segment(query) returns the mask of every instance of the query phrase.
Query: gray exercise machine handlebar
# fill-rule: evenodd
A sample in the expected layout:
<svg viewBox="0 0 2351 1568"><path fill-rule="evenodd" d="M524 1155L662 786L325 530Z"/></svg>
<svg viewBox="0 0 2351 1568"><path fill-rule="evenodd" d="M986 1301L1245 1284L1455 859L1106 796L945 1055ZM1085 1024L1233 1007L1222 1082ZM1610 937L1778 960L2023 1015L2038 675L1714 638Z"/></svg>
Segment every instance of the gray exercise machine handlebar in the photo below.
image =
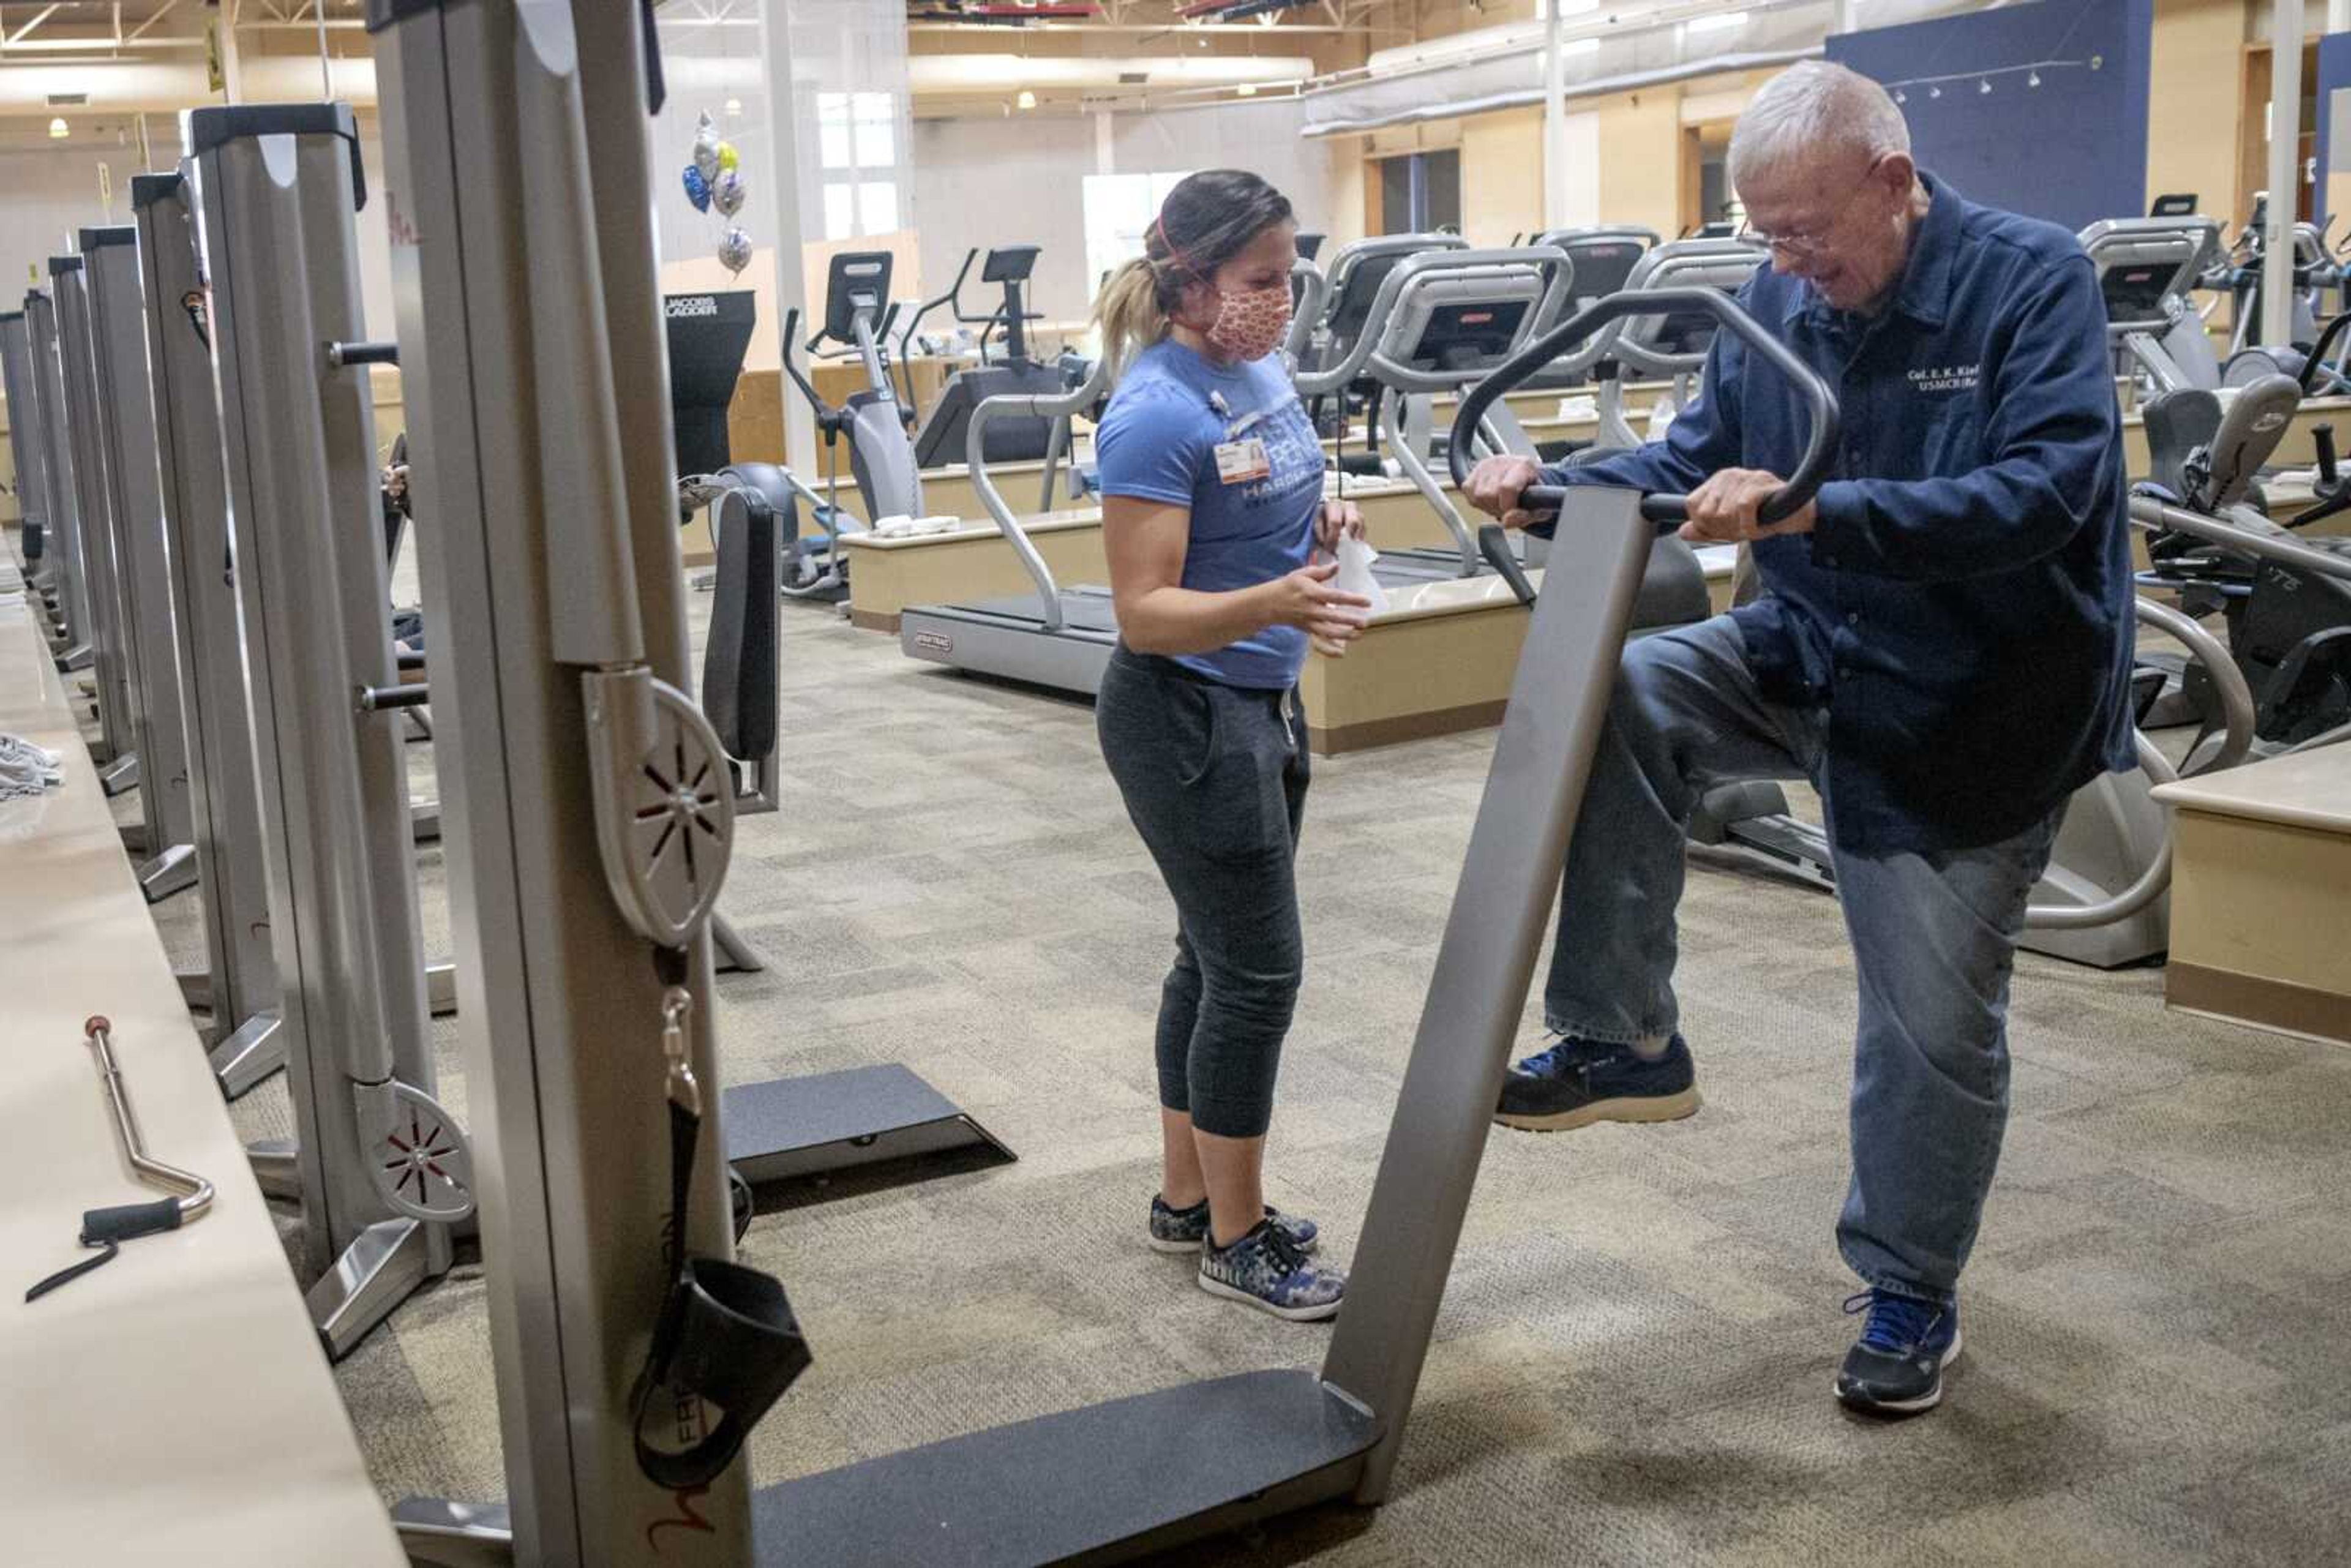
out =
<svg viewBox="0 0 2351 1568"><path fill-rule="evenodd" d="M1562 350L1613 322L1636 317L1680 311L1706 311L1793 383L1807 406L1809 429L1805 449L1793 475L1759 507L1759 519L1767 523L1785 517L1811 500L1828 473L1840 425L1834 395L1823 379L1729 297L1709 287L1629 291L1608 297L1539 336L1471 390L1457 407L1448 457L1456 486L1467 486L1471 440L1489 408L1508 392L1556 360ZM1654 523L1678 522L1687 518L1687 496L1650 495L1641 498L1641 515ZM1556 512L1566 495L1562 486L1533 486L1521 492L1520 506L1533 512Z"/></svg>

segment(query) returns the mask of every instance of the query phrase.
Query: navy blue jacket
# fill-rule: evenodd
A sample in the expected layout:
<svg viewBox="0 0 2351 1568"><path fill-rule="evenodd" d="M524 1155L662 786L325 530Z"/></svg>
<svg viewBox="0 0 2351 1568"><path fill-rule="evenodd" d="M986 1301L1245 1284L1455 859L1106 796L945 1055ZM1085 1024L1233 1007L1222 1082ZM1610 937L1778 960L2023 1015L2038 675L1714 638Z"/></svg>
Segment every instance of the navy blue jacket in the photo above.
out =
<svg viewBox="0 0 2351 1568"><path fill-rule="evenodd" d="M1972 204L1925 175L1931 200L1890 303L1874 319L1833 310L1803 282L1761 267L1739 296L1748 311L1823 377L1839 397L1843 431L1832 479L1818 491L1815 531L1757 541L1752 552L1766 594L1734 611L1759 686L1774 701L1829 712L1823 797L1835 845L1861 853L1954 850L1998 841L2038 821L2094 776L2135 763L2127 691L2134 629L2124 452L2104 307L2092 267L2073 235L2052 225ZM1546 476L1554 482L1615 485L1681 494L1725 466L1792 474L1802 452L1805 413L1793 387L1726 332L1717 334L1699 395L1661 443Z"/></svg>

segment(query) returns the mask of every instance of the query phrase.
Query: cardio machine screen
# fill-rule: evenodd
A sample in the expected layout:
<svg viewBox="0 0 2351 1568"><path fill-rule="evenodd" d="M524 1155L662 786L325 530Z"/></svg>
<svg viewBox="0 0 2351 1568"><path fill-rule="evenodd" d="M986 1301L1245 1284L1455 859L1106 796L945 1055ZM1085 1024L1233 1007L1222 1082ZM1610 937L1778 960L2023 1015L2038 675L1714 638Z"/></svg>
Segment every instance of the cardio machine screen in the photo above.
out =
<svg viewBox="0 0 2351 1568"><path fill-rule="evenodd" d="M1501 303L1440 305L1431 310L1417 339L1410 363L1417 369L1454 369L1482 368L1500 362L1510 352L1531 304L1522 299Z"/></svg>
<svg viewBox="0 0 2351 1568"><path fill-rule="evenodd" d="M2119 266L2107 268L2101 274L2100 284L2109 322L2117 325L2142 322L2160 322L2165 319L2164 302L2179 269L2176 262Z"/></svg>

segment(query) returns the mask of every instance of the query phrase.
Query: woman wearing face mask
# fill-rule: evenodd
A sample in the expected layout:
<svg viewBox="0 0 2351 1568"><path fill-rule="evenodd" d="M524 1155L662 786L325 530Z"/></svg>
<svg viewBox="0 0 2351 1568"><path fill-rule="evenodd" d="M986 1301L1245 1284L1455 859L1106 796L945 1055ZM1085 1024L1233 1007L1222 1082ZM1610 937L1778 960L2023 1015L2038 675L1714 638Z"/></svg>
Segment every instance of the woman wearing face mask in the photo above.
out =
<svg viewBox="0 0 2351 1568"><path fill-rule="evenodd" d="M1311 559L1364 527L1354 506L1322 497L1323 453L1277 350L1289 322L1295 228L1289 202L1255 174L1216 170L1188 176L1169 193L1140 256L1106 280L1095 313L1116 388L1095 438L1109 570L1122 640L1105 672L1096 709L1101 747L1135 826L1160 869L1179 915L1176 959L1162 989L1155 1038L1164 1175L1147 1222L1154 1248L1199 1255L1199 1287L1291 1320L1326 1319L1339 1311L1344 1275L1315 1262L1316 1226L1265 1204L1260 1171L1279 1057L1300 984L1303 956L1293 862L1309 764L1293 691L1310 643L1335 657L1361 630L1369 601L1330 586L1336 562Z"/></svg>

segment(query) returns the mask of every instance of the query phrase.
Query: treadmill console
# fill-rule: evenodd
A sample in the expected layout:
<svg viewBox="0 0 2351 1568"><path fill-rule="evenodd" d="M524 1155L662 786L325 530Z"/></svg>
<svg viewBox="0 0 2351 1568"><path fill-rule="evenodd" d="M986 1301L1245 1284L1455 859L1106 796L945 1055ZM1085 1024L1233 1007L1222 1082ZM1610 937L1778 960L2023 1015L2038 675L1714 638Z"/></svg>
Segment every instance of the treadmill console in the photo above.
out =
<svg viewBox="0 0 2351 1568"><path fill-rule="evenodd" d="M2219 246L2219 225L2207 218L2189 216L2103 221L2089 226L2078 237L2095 269L2112 334L2167 331L2188 304L2189 296Z"/></svg>
<svg viewBox="0 0 2351 1568"><path fill-rule="evenodd" d="M993 248L987 252L983 267L981 282L992 284L1025 281L1030 277L1041 247L1034 244Z"/></svg>
<svg viewBox="0 0 2351 1568"><path fill-rule="evenodd" d="M894 257L889 251L837 252L829 261L823 335L853 346L857 341L855 325L858 315L864 315L870 329L879 334L890 287Z"/></svg>

